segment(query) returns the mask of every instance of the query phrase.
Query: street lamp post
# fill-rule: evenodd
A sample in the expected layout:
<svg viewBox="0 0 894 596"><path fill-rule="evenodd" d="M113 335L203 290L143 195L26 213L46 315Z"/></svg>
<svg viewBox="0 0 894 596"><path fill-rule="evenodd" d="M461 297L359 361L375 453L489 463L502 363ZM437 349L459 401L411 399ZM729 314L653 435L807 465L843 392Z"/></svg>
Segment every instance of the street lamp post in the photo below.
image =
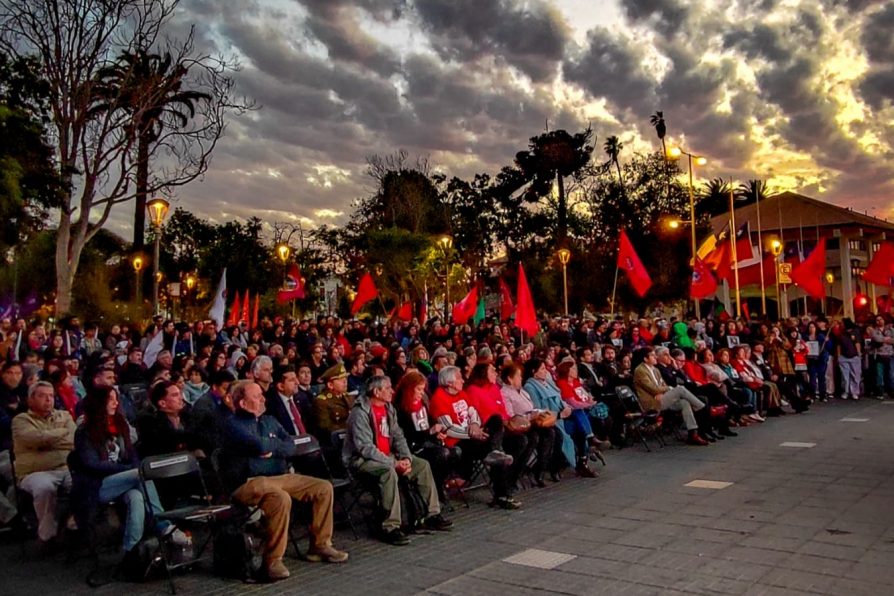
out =
<svg viewBox="0 0 894 596"><path fill-rule="evenodd" d="M823 302L823 314L827 314L830 309L830 300L832 292L832 288L834 281L834 274L830 271L825 273L824 278L829 287L829 291L828 292L826 298Z"/></svg>
<svg viewBox="0 0 894 596"><path fill-rule="evenodd" d="M437 241L443 250L445 265L445 294L444 313L445 325L449 319L449 269L448 252L452 246L453 241L452 237L448 235L444 235Z"/></svg>
<svg viewBox="0 0 894 596"><path fill-rule="evenodd" d="M159 196L148 202L146 206L151 222L155 229L154 253L153 264L153 314L158 314L159 300L159 284L160 278L159 274L160 244L161 226L168 212L170 206L169 202Z"/></svg>
<svg viewBox="0 0 894 596"><path fill-rule="evenodd" d="M782 315L782 309L779 276L779 256L782 252L783 246L781 241L775 238L771 243L771 251L774 256L774 264L776 287L777 309L777 319L780 319Z"/></svg>
<svg viewBox="0 0 894 596"><path fill-rule="evenodd" d="M291 252L291 250L287 243L281 243L277 245L276 250L277 254L283 265L283 289L287 289L287 265ZM295 302L293 298L291 301L291 313L293 320L295 315Z"/></svg>
<svg viewBox="0 0 894 596"><path fill-rule="evenodd" d="M691 252L693 267L694 267L697 254L696 233L694 199L693 164L693 160L695 160L695 164L701 166L707 163L706 158L689 153L678 147L675 147L670 150L671 157L678 157L681 155L686 155L688 160L688 182L691 236ZM700 304L699 299L694 299L694 306L696 319L700 319Z"/></svg>
<svg viewBox="0 0 894 596"><path fill-rule="evenodd" d="M558 250L558 257L562 265L563 279L564 310L565 317L567 317L569 313L568 304L568 295L567 272L567 263L570 261L571 251L564 247Z"/></svg>
<svg viewBox="0 0 894 596"><path fill-rule="evenodd" d="M132 260L132 265L135 272L135 296L138 309L142 303L142 286L141 273L144 263L143 259L141 255L136 255Z"/></svg>

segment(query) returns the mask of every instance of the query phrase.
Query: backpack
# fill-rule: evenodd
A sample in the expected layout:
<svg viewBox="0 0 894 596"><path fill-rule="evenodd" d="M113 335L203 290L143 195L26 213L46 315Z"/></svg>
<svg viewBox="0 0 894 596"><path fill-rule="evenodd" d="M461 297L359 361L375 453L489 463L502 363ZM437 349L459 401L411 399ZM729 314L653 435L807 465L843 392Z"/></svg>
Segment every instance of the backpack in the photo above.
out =
<svg viewBox="0 0 894 596"><path fill-rule="evenodd" d="M400 482L398 491L402 504L401 511L402 509L403 525L409 533L423 530L425 518L428 516L428 508L419 490L418 485L414 482L406 481L408 482Z"/></svg>
<svg viewBox="0 0 894 596"><path fill-rule="evenodd" d="M247 583L257 582L261 577L263 572L264 536L257 524L229 525L221 529L214 539L213 546L213 571L215 575L227 578L238 579Z"/></svg>

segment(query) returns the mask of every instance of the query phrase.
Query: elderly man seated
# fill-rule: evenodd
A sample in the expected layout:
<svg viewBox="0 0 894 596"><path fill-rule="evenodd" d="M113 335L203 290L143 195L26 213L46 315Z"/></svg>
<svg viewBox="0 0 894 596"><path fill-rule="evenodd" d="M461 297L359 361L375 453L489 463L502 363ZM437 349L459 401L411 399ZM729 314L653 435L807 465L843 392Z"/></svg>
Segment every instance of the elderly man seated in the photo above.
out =
<svg viewBox="0 0 894 596"><path fill-rule="evenodd" d="M289 577L289 572L281 560L287 546L292 499L312 503L312 518L310 528L311 544L306 557L309 561L339 563L348 560L348 554L337 550L332 546L333 520L333 487L329 481L291 473L289 460L295 456L296 448L294 440L272 416L265 415L265 399L260 386L252 381L239 381L230 389L235 413L227 419L223 441L225 486L236 487L232 494L233 500L248 506L259 506L266 517L267 539L264 556L267 575L271 582Z"/></svg>
<svg viewBox="0 0 894 596"><path fill-rule="evenodd" d="M414 456L409 448L397 419L397 414L392 404L393 392L390 379L386 377L374 377L368 381L366 394L356 400L348 418L346 438L343 447L343 458L347 466L377 482L381 493L381 502L386 515L382 525L382 539L391 545L406 545L410 541L401 530L401 506L398 485L399 477L405 477L416 483L427 507L426 528L439 531L451 530L453 524L441 515L438 494L429 463L424 459Z"/></svg>
<svg viewBox="0 0 894 596"><path fill-rule="evenodd" d="M72 479L65 461L74 446L75 423L68 411L54 409L54 391L51 383L40 381L30 387L27 399L28 411L12 419L12 435L15 455L16 481L22 490L32 495L38 520L38 538L45 544L55 537L58 531L56 509L57 493L60 487L70 491Z"/></svg>
<svg viewBox="0 0 894 596"><path fill-rule="evenodd" d="M698 424L694 412L698 412L705 407L704 403L683 386L670 387L665 383L657 366L658 361L654 348L643 348L643 361L634 371L634 387L644 410L663 411L668 410L681 412L688 435L687 444L703 446L710 444L698 434Z"/></svg>

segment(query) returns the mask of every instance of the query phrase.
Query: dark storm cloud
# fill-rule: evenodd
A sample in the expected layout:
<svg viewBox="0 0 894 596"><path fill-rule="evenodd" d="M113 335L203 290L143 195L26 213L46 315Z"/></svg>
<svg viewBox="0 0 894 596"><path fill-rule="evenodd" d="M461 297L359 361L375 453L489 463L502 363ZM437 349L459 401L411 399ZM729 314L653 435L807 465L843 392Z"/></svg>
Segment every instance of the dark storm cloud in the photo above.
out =
<svg viewBox="0 0 894 596"><path fill-rule="evenodd" d="M894 99L894 33L894 3L890 3L883 8L869 15L861 37L861 41L870 62L870 68L860 85L860 91L863 98L875 109L880 109L886 100L890 102Z"/></svg>
<svg viewBox="0 0 894 596"><path fill-rule="evenodd" d="M621 0L621 7L629 21L634 24L645 25L669 37L681 33L685 33L685 24L689 17L691 9L677 0Z"/></svg>
<svg viewBox="0 0 894 596"><path fill-rule="evenodd" d="M507 0L416 0L415 6L423 26L430 34L433 47L441 57L452 61L465 62L489 55L501 57L536 81L542 81L553 77L562 58L569 34L567 26L557 13L545 2L534 0L521 6Z"/></svg>
<svg viewBox="0 0 894 596"><path fill-rule="evenodd" d="M610 101L617 110L645 114L654 111L657 99L654 92L655 78L646 72L644 65L645 54L638 43L628 37L612 33L607 29L599 27L588 32L586 49L575 57L570 58L565 64L564 69L566 79L577 83L596 97L603 97Z"/></svg>

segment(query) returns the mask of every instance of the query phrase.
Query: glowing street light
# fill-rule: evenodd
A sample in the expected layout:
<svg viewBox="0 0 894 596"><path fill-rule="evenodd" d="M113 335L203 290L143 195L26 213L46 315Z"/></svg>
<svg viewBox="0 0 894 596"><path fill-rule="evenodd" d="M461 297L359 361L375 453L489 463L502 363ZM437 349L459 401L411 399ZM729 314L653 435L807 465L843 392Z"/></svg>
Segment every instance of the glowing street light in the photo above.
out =
<svg viewBox="0 0 894 596"><path fill-rule="evenodd" d="M568 304L568 295L567 272L567 263L570 261L571 251L564 247L558 250L558 257L562 265L563 277L564 308L565 317L567 317L569 313Z"/></svg>
<svg viewBox="0 0 894 596"><path fill-rule="evenodd" d="M146 206L151 222L155 229L154 255L153 264L153 313L158 314L159 296L159 287L160 275L159 270L161 226L169 210L170 204L164 198L156 197L148 202Z"/></svg>
<svg viewBox="0 0 894 596"><path fill-rule="evenodd" d="M679 147L672 147L669 151L669 155L673 158L678 158L682 155L686 155L688 159L689 203L690 209L691 237L691 251L693 266L697 257L696 234L694 200L693 171L693 159L696 165L701 166L707 164L707 159L702 156L695 155L686 151ZM696 319L700 319L700 304L698 299L694 299L695 313Z"/></svg>
<svg viewBox="0 0 894 596"><path fill-rule="evenodd" d="M449 270L448 251L452 248L453 238L449 235L445 234L438 239L437 243L441 248L444 254L445 270L445 293L444 314L445 324L448 320L449 314Z"/></svg>

